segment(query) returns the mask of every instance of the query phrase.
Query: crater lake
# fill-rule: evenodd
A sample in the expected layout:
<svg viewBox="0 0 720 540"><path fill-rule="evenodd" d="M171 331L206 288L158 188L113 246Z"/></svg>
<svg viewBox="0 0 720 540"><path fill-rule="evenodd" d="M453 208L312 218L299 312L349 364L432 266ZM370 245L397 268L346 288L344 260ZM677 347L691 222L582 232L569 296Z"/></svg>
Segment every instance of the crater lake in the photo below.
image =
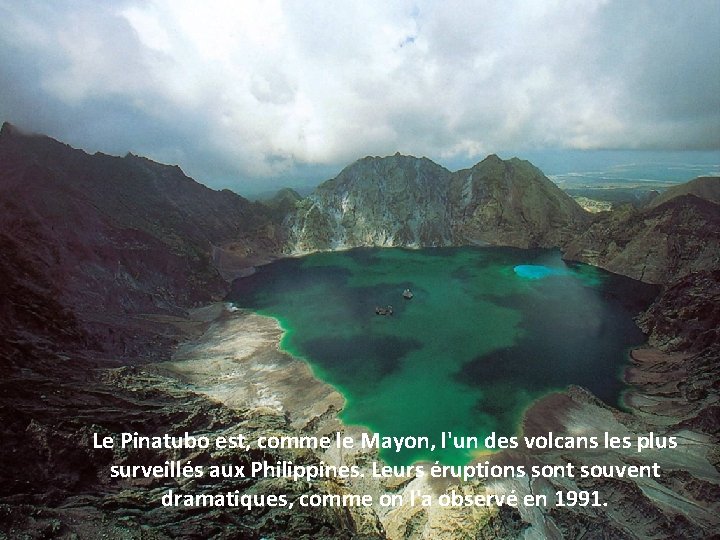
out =
<svg viewBox="0 0 720 540"><path fill-rule="evenodd" d="M539 397L579 384L611 406L622 407L622 371L627 361L628 349L643 343L645 338L632 319L656 296L657 288L588 265L564 263L558 251L463 247L414 249L369 248L317 253L297 258L287 258L258 268L255 274L235 281L228 299L236 305L277 319L284 330L281 349L308 362L317 377L335 387L347 400L339 418L346 424L363 426L384 436L428 436L437 445L434 453L426 449L382 450L381 457L390 464L409 464L424 459L449 464L466 464L478 450L439 448L440 432L451 431L456 436L517 435L524 411ZM402 295L407 288L413 293L409 300Z"/></svg>

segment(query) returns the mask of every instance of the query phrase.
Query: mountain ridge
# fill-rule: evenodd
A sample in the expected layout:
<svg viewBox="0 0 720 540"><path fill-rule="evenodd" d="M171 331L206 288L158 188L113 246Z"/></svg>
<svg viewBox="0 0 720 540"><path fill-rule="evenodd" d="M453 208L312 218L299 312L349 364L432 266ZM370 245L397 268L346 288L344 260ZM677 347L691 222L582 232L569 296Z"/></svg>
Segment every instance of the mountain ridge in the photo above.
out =
<svg viewBox="0 0 720 540"><path fill-rule="evenodd" d="M226 253L225 260L240 252L244 255L278 251L281 240L279 224L274 223L264 206L253 203L229 191L214 191L187 177L179 167L159 164L147 159L131 155L119 157L98 153L91 155L46 136L28 135L6 123L0 134L0 192L2 196L1 233L10 253L29 254L14 263L19 267L33 266L33 275L43 275L43 282L55 292L52 296L78 316L86 330L113 352L140 353L141 349L132 336L139 332L134 327L123 330L128 314L154 314L183 315L185 309L223 297L227 285L218 270L219 253ZM24 301L18 296L11 301L18 306Z"/></svg>
<svg viewBox="0 0 720 540"><path fill-rule="evenodd" d="M679 196L688 194L703 199L720 204L720 177L698 177L687 182L671 187L651 200L646 207L656 207Z"/></svg>
<svg viewBox="0 0 720 540"><path fill-rule="evenodd" d="M396 154L388 157L365 157L346 167L338 176L323 183L309 196L300 203L296 214L290 216L288 224L290 249L296 252L365 246L399 246L412 247L462 245L504 245L516 247L558 247L564 237L584 223L589 218L581 207L528 162L515 158L505 161L492 154L471 168L452 172L426 158Z"/></svg>
<svg viewBox="0 0 720 540"><path fill-rule="evenodd" d="M696 272L720 267L720 205L692 194L682 193L660 203L637 210L629 207L620 211L598 214L583 232L563 246L564 258L590 264L649 283L666 284Z"/></svg>

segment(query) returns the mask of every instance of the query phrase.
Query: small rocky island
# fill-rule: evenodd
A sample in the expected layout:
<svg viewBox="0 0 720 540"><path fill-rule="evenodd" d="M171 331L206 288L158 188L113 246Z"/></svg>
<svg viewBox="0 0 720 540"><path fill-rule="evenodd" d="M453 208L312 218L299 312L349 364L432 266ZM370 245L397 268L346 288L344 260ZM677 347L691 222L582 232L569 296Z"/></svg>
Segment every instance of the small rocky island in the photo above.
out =
<svg viewBox="0 0 720 540"><path fill-rule="evenodd" d="M393 315L393 306L389 305L384 307L376 306L375 311L376 315L385 316L389 316Z"/></svg>

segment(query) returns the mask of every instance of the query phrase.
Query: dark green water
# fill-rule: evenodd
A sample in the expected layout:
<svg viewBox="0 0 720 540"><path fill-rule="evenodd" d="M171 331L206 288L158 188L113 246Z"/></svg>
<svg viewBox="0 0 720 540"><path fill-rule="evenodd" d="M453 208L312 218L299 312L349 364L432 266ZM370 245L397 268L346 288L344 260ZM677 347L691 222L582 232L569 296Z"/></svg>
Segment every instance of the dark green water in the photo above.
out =
<svg viewBox="0 0 720 540"><path fill-rule="evenodd" d="M282 260L263 267L253 276L236 281L229 299L240 306L277 318L286 332L281 348L310 362L316 376L336 387L348 400L341 417L346 424L361 424L384 436L428 435L437 441L442 431L483 437L493 431L506 436L517 434L522 414L532 401L550 392L574 384L584 386L610 405L618 405L623 386L620 378L628 347L642 343L644 338L631 319L654 297L655 288L584 265L567 266L556 251L497 248L437 248L420 250L386 249L361 249ZM466 463L472 456L468 449L440 448L434 451L382 451L382 457L392 464L408 464L422 458L452 464ZM376 316L375 307L393 305L393 316ZM413 290L414 298L406 301L401 295L405 287Z"/></svg>

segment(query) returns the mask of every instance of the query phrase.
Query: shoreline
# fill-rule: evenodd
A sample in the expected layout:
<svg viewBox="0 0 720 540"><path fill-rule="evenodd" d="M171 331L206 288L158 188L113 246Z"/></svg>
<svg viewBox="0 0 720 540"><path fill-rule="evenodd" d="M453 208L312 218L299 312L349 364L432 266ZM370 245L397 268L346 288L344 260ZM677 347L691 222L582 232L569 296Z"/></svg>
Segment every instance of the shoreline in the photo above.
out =
<svg viewBox="0 0 720 540"><path fill-rule="evenodd" d="M677 434L682 443L678 451L649 451L639 455L628 450L572 451L573 461L591 466L606 463L659 463L672 481L671 485L648 478L631 481L632 490L618 494L617 480L600 478L581 484L562 478L491 478L465 482L453 478L405 477L352 479L341 482L323 481L327 489L343 492L372 494L375 500L382 494L397 494L407 497L411 492L437 495L459 489L466 493L508 494L513 490L521 497L549 491L575 489L583 490L594 489L621 506L620 513L632 513L632 501L639 491L653 507L665 508L667 500L697 499L690 505L683 503L683 511L699 523L714 524L717 519L693 491L693 482L720 484L720 475L712 464L712 444L709 436L681 424L698 405L688 411L666 395L668 386L678 385L681 380L653 370L659 360L668 361L678 376L682 375L682 362L688 355L664 353L646 346L631 348L621 376L627 387L623 392L625 407L609 406L583 388L572 386L563 391L549 393L533 401L524 411L518 430L523 435L544 435L550 431L592 435L608 432L615 436L635 436L649 432ZM154 369L184 384L186 388L231 408L259 415L269 414L284 418L295 433L320 436L340 432L356 439L355 448L348 450L331 449L313 451L317 458L331 465L360 465L366 473L372 461L383 463L376 450L359 448L361 433L371 431L361 426L345 426L338 416L345 404L345 397L329 384L317 378L308 362L280 349L285 331L277 319L244 309L230 308L224 303L215 303L212 307L199 308L216 314L203 333L178 346L171 360L155 365ZM375 504L371 511L391 539L405 538L405 531L420 527L424 538L442 533L446 538L459 538L499 515L499 508L474 508L420 507L407 504L389 508ZM558 465L568 460L568 450L520 450L495 451L472 459L470 463L488 460L497 464ZM549 521L549 509L521 506L513 512L537 534L551 536L558 530ZM373 517L357 509L348 508L356 522L370 526ZM608 517L594 508L596 518L605 521ZM683 471L690 471L687 478L677 477Z"/></svg>
<svg viewBox="0 0 720 540"><path fill-rule="evenodd" d="M353 437L355 444L351 449L332 448L312 451L318 458L330 465L358 465L363 471L364 477L341 481L325 480L321 483L333 492L364 493L373 495L375 501L383 494L401 494L407 502L411 491L435 497L454 485L455 481L416 476L375 478L370 473L373 461L383 463L376 449L362 448L359 442L363 433L372 433L364 427L344 424L337 415L344 405L344 397L330 385L316 378L307 362L281 350L280 341L284 332L276 319L241 309L230 311L223 305L222 310L202 335L179 346L171 360L153 365L151 369L164 376L177 381L187 390L201 395L230 408L247 412L252 416L272 415L287 421L295 433L314 436L332 435L336 432ZM480 527L500 511L496 507L474 509L469 517L467 508L420 507L407 504L394 507L383 507L376 503L372 508L372 514L361 508L347 508L360 532L372 530L379 519L389 539L405 538L405 532L416 525L417 517L422 514L422 537L465 538L467 532ZM485 486L475 482L464 487L472 492L485 493Z"/></svg>
<svg viewBox="0 0 720 540"><path fill-rule="evenodd" d="M165 375L169 374L198 393L234 409L262 409L279 414L290 415L292 428L304 429L322 417L324 425L328 423L328 414L334 417L334 430L374 433L368 426L344 424L337 414L345 407L346 399L339 390L315 375L311 363L282 349L282 341L287 331L276 317L259 314L247 308L228 307L228 302L215 302L192 310L189 321L206 323L205 330L176 347L171 360L154 364L155 370ZM644 343L626 350L626 362L618 376L624 385L618 405L607 404L582 386L571 385L565 389L551 390L530 402L523 410L514 434L525 434L528 427L534 425L538 410L556 411L573 401L572 396L586 395L602 407L621 415L640 416L649 397L640 387L674 384L662 375L652 375L643 364L655 365L659 361L669 361L677 371L679 363L692 355L681 353L665 353ZM560 423L543 421L545 432L560 429ZM501 454L502 451L478 449L483 456Z"/></svg>
<svg viewBox="0 0 720 540"><path fill-rule="evenodd" d="M279 414L289 414L293 428L303 429L309 422L332 411L342 410L344 399L334 388L315 377L308 363L281 350L280 345L284 332L276 319L244 310L229 309L221 303L222 309L200 337L179 345L171 360L154 365L165 374L171 374L197 392L234 409L260 409Z"/></svg>

